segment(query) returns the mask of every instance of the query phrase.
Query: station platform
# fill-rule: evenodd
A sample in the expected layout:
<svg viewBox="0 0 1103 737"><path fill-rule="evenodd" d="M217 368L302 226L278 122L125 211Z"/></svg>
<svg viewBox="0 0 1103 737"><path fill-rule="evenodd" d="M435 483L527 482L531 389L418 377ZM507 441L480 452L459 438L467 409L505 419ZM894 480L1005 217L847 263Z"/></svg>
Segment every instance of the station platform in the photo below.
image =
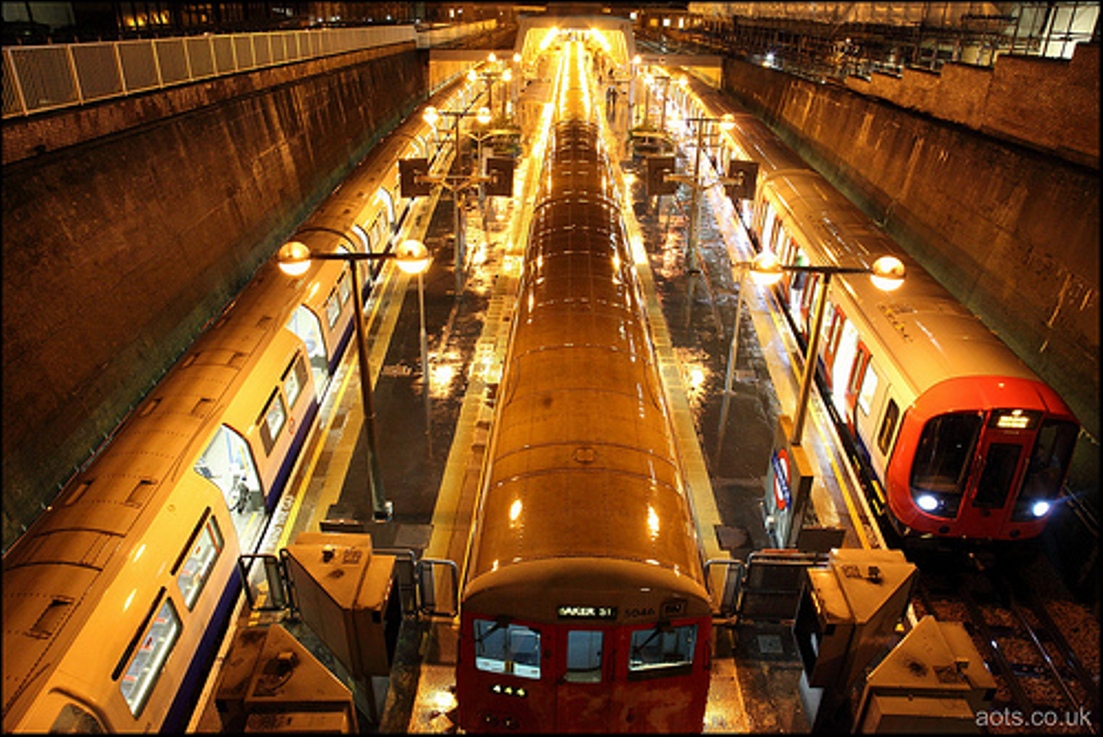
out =
<svg viewBox="0 0 1103 737"><path fill-rule="evenodd" d="M543 151L535 141L517 164L514 197L465 203L470 262L460 293L452 263L452 203L425 197L398 237L423 239L435 257L423 284L429 351L429 402L425 401L419 359L418 281L392 268L375 288L367 310L378 458L386 498L394 504L392 519L373 523L355 351L332 379L317 422L262 546L271 553L293 542L300 533L323 531L326 520L358 520L377 550L408 550L417 557L452 560L463 570L497 386L505 356L524 245ZM698 245L705 284L687 310L684 229L686 205L674 196L647 207L624 142L625 116L613 116L606 143L625 166L615 174L626 197L625 218L650 316L652 332L705 559L744 559L754 551L772 547L763 521L762 498L777 417L794 412L802 362L784 320L766 293L749 288L742 311L740 357L727 429L718 428L731 327L739 285L732 277L731 263L751 257L751 245L719 187L704 192ZM745 622L717 628L705 732L804 732L810 728L797 691L801 667L787 623ZM424 616L404 620L389 679L377 677L367 684L346 678L361 711L360 732L453 732L457 618ZM814 392L803 445L819 469L805 524L845 528L844 546L882 547L822 402ZM189 731L218 732L221 724L212 699L214 675ZM281 616L241 608L236 627L282 622ZM340 675L342 667L318 642L311 651ZM305 625L283 622L301 640L313 639Z"/></svg>

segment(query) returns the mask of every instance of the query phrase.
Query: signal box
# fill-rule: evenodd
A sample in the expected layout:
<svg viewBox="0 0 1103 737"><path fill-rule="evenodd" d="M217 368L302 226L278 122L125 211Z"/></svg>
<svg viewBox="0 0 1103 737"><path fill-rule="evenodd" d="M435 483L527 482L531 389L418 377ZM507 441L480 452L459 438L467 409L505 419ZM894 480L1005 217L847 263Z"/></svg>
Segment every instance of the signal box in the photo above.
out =
<svg viewBox="0 0 1103 737"><path fill-rule="evenodd" d="M427 158L399 159L399 175L400 195L405 198L430 195L432 183L416 180L420 176L427 176L429 172L428 162Z"/></svg>
<svg viewBox="0 0 1103 737"><path fill-rule="evenodd" d="M646 176L645 183L647 196L675 194L678 186L677 181L667 181L664 176L675 172L675 156L649 156L646 160Z"/></svg>
<svg viewBox="0 0 1103 737"><path fill-rule="evenodd" d="M291 582L296 606L303 620L333 652L355 678L389 675L402 617L398 588L394 583L395 557L373 553L370 534L303 532L296 538L295 543L280 551Z"/></svg>
<svg viewBox="0 0 1103 737"><path fill-rule="evenodd" d="M491 181L486 184L485 193L490 196L501 196L510 197L513 193L513 177L515 162L512 158L502 157L488 157L486 161L487 175L491 177Z"/></svg>
<svg viewBox="0 0 1103 737"><path fill-rule="evenodd" d="M940 622L927 614L867 677L853 733L951 732L960 733L977 732L977 713L989 710L998 686L968 633L960 622Z"/></svg>

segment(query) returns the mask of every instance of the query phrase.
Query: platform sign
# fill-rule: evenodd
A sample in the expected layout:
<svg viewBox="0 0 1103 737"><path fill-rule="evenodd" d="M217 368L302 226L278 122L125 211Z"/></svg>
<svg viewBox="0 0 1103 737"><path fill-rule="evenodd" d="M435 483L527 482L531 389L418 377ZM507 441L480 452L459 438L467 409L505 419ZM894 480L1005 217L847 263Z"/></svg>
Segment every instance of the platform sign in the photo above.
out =
<svg viewBox="0 0 1103 737"><path fill-rule="evenodd" d="M759 164L753 161L743 161L734 159L728 162L727 181L724 186L727 195L738 208L740 199L754 200Z"/></svg>
<svg viewBox="0 0 1103 737"><path fill-rule="evenodd" d="M814 471L802 447L791 443L792 420L787 416L782 414L775 429L775 436L765 483L763 502L763 512L766 530L773 545L779 548L796 547L814 477Z"/></svg>

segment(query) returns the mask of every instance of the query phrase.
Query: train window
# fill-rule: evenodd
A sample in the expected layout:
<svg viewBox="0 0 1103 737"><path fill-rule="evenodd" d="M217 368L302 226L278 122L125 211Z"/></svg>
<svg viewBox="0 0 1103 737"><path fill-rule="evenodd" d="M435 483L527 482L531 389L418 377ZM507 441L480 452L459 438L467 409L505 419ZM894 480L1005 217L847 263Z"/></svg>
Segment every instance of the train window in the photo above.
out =
<svg viewBox="0 0 1103 737"><path fill-rule="evenodd" d="M366 253L371 251L371 248L368 234L359 224L354 222L350 225L350 229L357 235L358 241L357 241L361 247L358 252Z"/></svg>
<svg viewBox="0 0 1103 737"><path fill-rule="evenodd" d="M821 320L820 335L821 339L820 346L820 350L824 350L824 347L828 345L834 325L831 318ZM834 315L834 306L830 295L830 291L825 291L822 298L825 299L824 312L825 317ZM814 319L814 314L810 319Z"/></svg>
<svg viewBox="0 0 1103 737"><path fill-rule="evenodd" d="M1046 420L1042 424L1036 438L1031 458L1013 514L1012 519L1018 521L1040 518L1048 513L1052 504L1059 497L1061 485L1065 477L1079 431L1076 424L1066 421Z"/></svg>
<svg viewBox="0 0 1103 737"><path fill-rule="evenodd" d="M305 305L299 305L295 310L287 325L288 329L299 337L305 343L316 386L323 386L329 374L326 349L322 335L320 319Z"/></svg>
<svg viewBox="0 0 1103 737"><path fill-rule="evenodd" d="M352 289L351 284L351 280L347 271L343 271L338 281L337 288L340 294L340 300L342 305L347 304L351 295Z"/></svg>
<svg viewBox="0 0 1103 737"><path fill-rule="evenodd" d="M596 683L601 681L602 669L602 653L603 631L575 630L568 632L565 680L569 682L584 683Z"/></svg>
<svg viewBox="0 0 1103 737"><path fill-rule="evenodd" d="M774 252L784 264L790 263L787 259L790 255L788 252L788 247L791 240L788 236L784 226L779 220L771 238L767 245L767 250Z"/></svg>
<svg viewBox="0 0 1103 737"><path fill-rule="evenodd" d="M394 223L396 216L394 198L390 191L385 187L380 187L375 196L385 205L385 216L388 223Z"/></svg>
<svg viewBox="0 0 1103 737"><path fill-rule="evenodd" d="M979 413L955 413L940 415L929 420L925 425L917 447L911 473L911 485L914 491L927 491L942 494L960 495L963 491L969 465L983 420Z"/></svg>
<svg viewBox="0 0 1103 737"><path fill-rule="evenodd" d="M166 598L152 618L148 618L143 624L143 631L131 658L120 681L120 690L129 707L132 714L136 716L141 713L171 651L179 637L181 630L181 621L171 600Z"/></svg>
<svg viewBox="0 0 1103 737"><path fill-rule="evenodd" d="M94 714L75 704L70 703L63 706L49 731L51 733L66 733L103 734L105 731L102 724Z"/></svg>
<svg viewBox="0 0 1103 737"><path fill-rule="evenodd" d="M773 229L776 216L776 211L772 204L767 201L764 220L760 234L760 242L761 250L770 250L767 245L772 241Z"/></svg>
<svg viewBox="0 0 1103 737"><path fill-rule="evenodd" d="M257 472L247 441L239 434L228 426L222 425L195 465L195 471L205 478L213 482L222 492L229 509L239 513L245 511L249 499L262 496Z"/></svg>
<svg viewBox="0 0 1103 737"><path fill-rule="evenodd" d="M475 661L477 669L495 673L505 673L531 679L540 679L540 632L522 625L506 624L502 621L475 619L474 624L476 655Z"/></svg>
<svg viewBox="0 0 1103 737"><path fill-rule="evenodd" d="M325 306L327 321L330 328L334 327L340 317L342 304L339 297L338 289L335 287L328 297Z"/></svg>
<svg viewBox="0 0 1103 737"><path fill-rule="evenodd" d="M974 498L974 505L978 507L1001 508L1005 505L1012 481L1016 473L1023 446L1018 443L991 443L987 450L987 458L979 480Z"/></svg>
<svg viewBox="0 0 1103 737"><path fill-rule="evenodd" d="M273 393L258 422L260 429L260 434L266 455L271 452L286 421L287 411L282 397L277 390Z"/></svg>
<svg viewBox="0 0 1103 737"><path fill-rule="evenodd" d="M867 360L865 364L865 376L861 383L861 387L858 399L858 405L865 415L869 415L871 401L877 387L879 380L877 375L871 365L871 361Z"/></svg>
<svg viewBox="0 0 1103 737"><path fill-rule="evenodd" d="M177 584L186 606L192 609L210 574L218 557L224 546L223 538L216 519L211 515L201 524L185 549L188 553L177 576Z"/></svg>
<svg viewBox="0 0 1103 737"><path fill-rule="evenodd" d="M889 451L890 445L899 415L899 409L894 399L890 399L883 418L877 438L877 443L879 448L883 454L887 455Z"/></svg>
<svg viewBox="0 0 1103 737"><path fill-rule="evenodd" d="M629 678L639 679L648 677L673 675L672 671L681 672L689 669L692 664L697 630L697 625L685 625L676 627L660 624L651 629L637 630L632 632L629 657Z"/></svg>
<svg viewBox="0 0 1103 737"><path fill-rule="evenodd" d="M301 353L296 353L294 360L285 371L282 378L284 393L287 398L288 405L293 407L301 391L306 379L306 369Z"/></svg>

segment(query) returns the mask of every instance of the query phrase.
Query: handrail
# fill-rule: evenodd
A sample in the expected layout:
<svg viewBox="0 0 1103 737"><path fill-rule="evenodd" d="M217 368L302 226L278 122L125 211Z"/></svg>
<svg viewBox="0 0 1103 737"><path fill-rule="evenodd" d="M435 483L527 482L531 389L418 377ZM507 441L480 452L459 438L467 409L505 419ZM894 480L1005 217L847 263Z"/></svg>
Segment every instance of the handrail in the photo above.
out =
<svg viewBox="0 0 1103 737"><path fill-rule="evenodd" d="M372 26L222 34L116 41L3 47L2 52L3 73L2 110L4 120L198 82L232 74L396 44L412 43L418 48L426 48L485 31L498 23L492 20L418 32L414 25Z"/></svg>

